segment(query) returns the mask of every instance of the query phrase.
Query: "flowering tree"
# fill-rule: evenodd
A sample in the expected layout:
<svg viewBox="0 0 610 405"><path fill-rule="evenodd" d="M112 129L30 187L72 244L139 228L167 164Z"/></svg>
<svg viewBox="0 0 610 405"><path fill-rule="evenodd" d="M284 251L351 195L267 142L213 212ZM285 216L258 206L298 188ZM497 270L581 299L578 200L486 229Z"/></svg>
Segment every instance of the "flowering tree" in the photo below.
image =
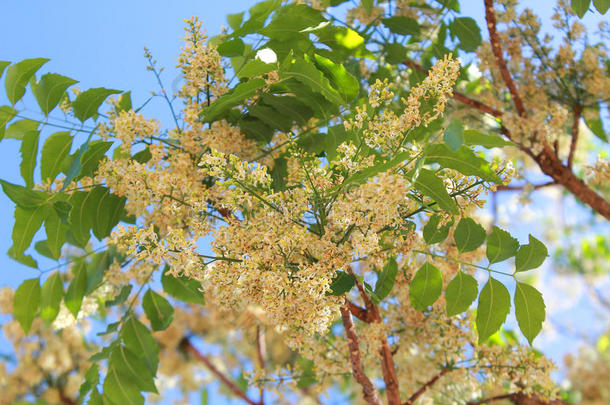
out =
<svg viewBox="0 0 610 405"><path fill-rule="evenodd" d="M557 38L542 35L540 24L530 11L517 12L515 2L484 0L488 43L473 18L461 15L458 1L320 0L289 2L266 0L244 13L228 15L229 30L207 39L197 18L187 21L185 43L177 63L185 83L176 95L167 94L152 54L145 55L175 121L166 129L131 103L130 93L106 88L75 89L76 81L55 73L37 74L47 59L0 62L9 105L0 107L0 136L21 141L23 186L0 180L4 193L16 204L11 258L38 269L33 253L60 261L59 265L0 294L1 310L14 318L2 327L15 348L14 357L0 367L0 386L7 403L34 397L49 403L134 404L163 399L176 386L185 397L217 379L221 392L250 404L323 401L321 394L335 392L355 403L382 404L450 403L481 404L505 400L517 404L565 404L550 376L554 364L531 346L546 316L542 295L521 274L538 268L548 256L547 247L534 235L521 242L480 214L488 196L506 190L559 186L583 203L595 222L610 219L608 162L581 151L584 123L599 140L585 139L588 151L607 147L601 115L610 96L610 73L602 28L599 43L577 21L589 8L589 1L559 2L555 16ZM75 123L50 134L40 132L57 126L52 119L36 120L18 109L28 88L46 118L57 108ZM503 325L512 307L527 345ZM550 179L542 184L527 182L536 167ZM605 14L610 1L594 0L595 10ZM606 365L607 346L599 361Z"/></svg>

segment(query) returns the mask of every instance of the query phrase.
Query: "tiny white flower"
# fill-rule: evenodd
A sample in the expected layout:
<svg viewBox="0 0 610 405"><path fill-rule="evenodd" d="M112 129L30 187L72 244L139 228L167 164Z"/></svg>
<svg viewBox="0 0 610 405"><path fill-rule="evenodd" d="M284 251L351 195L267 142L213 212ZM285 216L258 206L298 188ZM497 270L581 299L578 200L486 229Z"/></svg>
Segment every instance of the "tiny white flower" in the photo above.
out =
<svg viewBox="0 0 610 405"><path fill-rule="evenodd" d="M273 63L277 62L277 56L275 52L272 49L268 48L265 48L258 50L256 54L256 58L259 59L265 63Z"/></svg>

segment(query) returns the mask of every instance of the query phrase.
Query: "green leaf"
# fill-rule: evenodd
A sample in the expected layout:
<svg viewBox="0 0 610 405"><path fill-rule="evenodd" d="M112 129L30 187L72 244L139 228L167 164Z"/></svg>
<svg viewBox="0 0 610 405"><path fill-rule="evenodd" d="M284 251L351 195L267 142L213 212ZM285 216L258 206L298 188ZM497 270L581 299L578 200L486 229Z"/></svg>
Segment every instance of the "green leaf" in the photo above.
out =
<svg viewBox="0 0 610 405"><path fill-rule="evenodd" d="M478 291L478 282L470 275L466 274L460 270L447 286L445 293L446 307L447 316L453 316L461 313L467 310L477 297Z"/></svg>
<svg viewBox="0 0 610 405"><path fill-rule="evenodd" d="M69 154L72 144L72 137L69 132L57 132L48 137L43 146L41 156L41 176L44 181L54 180L61 171L64 161Z"/></svg>
<svg viewBox="0 0 610 405"><path fill-rule="evenodd" d="M48 213L44 223L46 235L47 235L47 246L52 258L56 260L60 257L62 247L66 241L66 233L68 228L61 220L59 216L54 210L50 210L50 213Z"/></svg>
<svg viewBox="0 0 610 405"><path fill-rule="evenodd" d="M482 42L480 30L474 19L467 17L460 17L454 19L449 26L452 35L457 37L460 41L458 46L462 49L469 52L474 52Z"/></svg>
<svg viewBox="0 0 610 405"><path fill-rule="evenodd" d="M593 0L593 3L600 14L604 15L610 7L610 0ZM0 70L0 76L1 74L1 68Z"/></svg>
<svg viewBox="0 0 610 405"><path fill-rule="evenodd" d="M113 142L109 142L99 140L97 141L89 142L89 146L80 158L81 164L81 168L79 174L75 177L78 179L88 176L93 176L98 167L101 160L105 155L105 154L111 146Z"/></svg>
<svg viewBox="0 0 610 405"><path fill-rule="evenodd" d="M343 97L345 102L349 102L357 97L359 93L359 85L358 80L345 69L344 65L340 64L336 64L331 60L314 53L314 62L316 66L328 76L331 82Z"/></svg>
<svg viewBox="0 0 610 405"><path fill-rule="evenodd" d="M258 3L249 9L250 18L243 23L239 29L235 29L234 36L242 36L256 31L263 27L265 22L269 15L281 5L281 0L266 0Z"/></svg>
<svg viewBox="0 0 610 405"><path fill-rule="evenodd" d="M39 131L31 131L23 135L20 151L22 159L20 165L20 173L26 184L26 187L31 188L34 186L33 175L36 163L39 139Z"/></svg>
<svg viewBox="0 0 610 405"><path fill-rule="evenodd" d="M91 88L79 94L72 103L74 114L76 118L83 122L92 117L96 117L99 108L109 95L121 93L120 90L101 88Z"/></svg>
<svg viewBox="0 0 610 405"><path fill-rule="evenodd" d="M258 32L270 38L278 39L284 41L289 41L303 35L302 31L307 28L311 27L315 27L326 20L322 16L321 12L310 7L304 4L290 4L279 9L269 24Z"/></svg>
<svg viewBox="0 0 610 405"><path fill-rule="evenodd" d="M281 77L285 79L289 78L293 78L307 86L313 91L322 95L329 101L337 105L343 104L343 99L339 93L331 86L330 82L321 71L316 68L314 64L303 59L295 59L281 70Z"/></svg>
<svg viewBox="0 0 610 405"><path fill-rule="evenodd" d="M396 261L394 258L390 258L384 267L376 282L374 294L372 296L373 302L377 305L385 298L389 295L395 283L396 277L398 270L398 266Z"/></svg>
<svg viewBox="0 0 610 405"><path fill-rule="evenodd" d="M19 286L15 292L13 300L13 315L17 320L26 334L29 332L33 321L39 308L41 291L39 281L40 283L40 278L36 278L26 280Z"/></svg>
<svg viewBox="0 0 610 405"><path fill-rule="evenodd" d="M479 343L483 343L498 330L505 320L510 310L510 296L508 291L504 285L498 281L490 277L489 281L483 288L479 297L476 319L476 325L479 337Z"/></svg>
<svg viewBox="0 0 610 405"><path fill-rule="evenodd" d="M12 237L13 244L10 250L11 257L18 258L22 257L25 251L29 247L34 236L41 227L47 213L46 207L41 206L33 209L25 209L17 206L14 213L15 221L13 228Z"/></svg>
<svg viewBox="0 0 610 405"><path fill-rule="evenodd" d="M390 18L385 18L381 20L384 25L393 33L403 35L418 36L421 30L417 20L409 17L399 16L395 16Z"/></svg>
<svg viewBox="0 0 610 405"><path fill-rule="evenodd" d="M4 136L6 138L14 139L18 140L22 140L25 135L33 131L37 130L40 123L36 121L28 119L21 119L23 120L14 121L6 130Z"/></svg>
<svg viewBox="0 0 610 405"><path fill-rule="evenodd" d="M104 403L116 404L127 405L144 405L144 398L140 393L140 391L133 380L118 369L111 363L103 385L104 394Z"/></svg>
<svg viewBox="0 0 610 405"><path fill-rule="evenodd" d="M447 238L449 231L453 223L453 221L448 222L443 225L439 227L439 224L442 217L439 215L433 215L426 224L423 228L423 236L426 243L430 245L431 244L439 243L443 241Z"/></svg>
<svg viewBox="0 0 610 405"><path fill-rule="evenodd" d="M108 308L114 306L119 305L123 303L128 299L133 287L131 284L127 284L122 287L118 295L117 295L112 299L108 301L105 302L105 307Z"/></svg>
<svg viewBox="0 0 610 405"><path fill-rule="evenodd" d="M489 182L500 183L500 178L493 171L486 160L480 157L476 156L472 150L466 147L462 147L452 152L447 146L440 144L431 145L427 148L425 157L427 163L432 162L437 163L444 168L454 169L467 176L475 176Z"/></svg>
<svg viewBox="0 0 610 405"><path fill-rule="evenodd" d="M498 136L485 134L476 130L464 130L463 136L463 140L464 144L469 145L479 145L485 148L490 149L496 147L513 146L517 145Z"/></svg>
<svg viewBox="0 0 610 405"><path fill-rule="evenodd" d="M253 77L254 76L259 76L270 72L277 69L277 65L273 63L266 63L258 59L253 59L246 63L236 74L240 79Z"/></svg>
<svg viewBox="0 0 610 405"><path fill-rule="evenodd" d="M463 253L472 251L478 248L485 241L486 235L485 229L471 218L462 218L456 228L453 235L459 252Z"/></svg>
<svg viewBox="0 0 610 405"><path fill-rule="evenodd" d="M363 9L370 15L371 11L374 4L374 0L361 0L361 4Z"/></svg>
<svg viewBox="0 0 610 405"><path fill-rule="evenodd" d="M438 268L428 262L426 262L417 272L410 284L409 296L412 304L415 309L419 311L424 311L438 299L442 291L442 276Z"/></svg>
<svg viewBox="0 0 610 405"><path fill-rule="evenodd" d="M65 92L69 87L79 82L73 79L54 73L47 73L41 77L40 82L31 82L32 91L43 113L47 116L57 106Z"/></svg>
<svg viewBox="0 0 610 405"><path fill-rule="evenodd" d="M79 397L83 398L90 392L92 388L96 387L99 382L99 365L94 363L86 372L84 378L85 376L85 381L81 385L79 389ZM90 405L91 401L90 399L87 405Z"/></svg>
<svg viewBox="0 0 610 405"><path fill-rule="evenodd" d="M571 6L573 11L581 18L583 18L583 17L588 10L589 9L591 0L571 0Z"/></svg>
<svg viewBox="0 0 610 405"><path fill-rule="evenodd" d="M516 316L520 329L531 345L534 339L540 331L545 318L545 304L541 293L535 288L527 284L517 282L515 292L514 300Z"/></svg>
<svg viewBox="0 0 610 405"><path fill-rule="evenodd" d="M61 279L59 272L55 272L46 280L42 287L41 292L40 306L41 310L41 317L47 325L54 321L59 312L61 301L63 297L63 288Z"/></svg>
<svg viewBox="0 0 610 405"><path fill-rule="evenodd" d="M10 65L10 62L8 61L0 61L0 77L1 77L3 73L5 68Z"/></svg>
<svg viewBox="0 0 610 405"><path fill-rule="evenodd" d="M142 303L145 313L151 324L152 329L155 331L164 330L170 325L173 319L174 311L172 306L166 299L150 289L145 294Z"/></svg>
<svg viewBox="0 0 610 405"><path fill-rule="evenodd" d="M159 349L157 344L148 328L135 318L136 317L130 316L125 322L120 332L121 338L128 348L139 357L143 359L151 373L155 375L157 370Z"/></svg>
<svg viewBox="0 0 610 405"><path fill-rule="evenodd" d="M218 53L222 56L228 57L239 56L244 54L245 47L244 43L241 39L237 38L232 40L225 41L219 44L217 48Z"/></svg>
<svg viewBox="0 0 610 405"><path fill-rule="evenodd" d="M25 209L34 209L48 203L53 197L51 194L37 190L31 190L22 186L10 183L0 179L0 184L2 187L5 194L18 206Z"/></svg>
<svg viewBox="0 0 610 405"><path fill-rule="evenodd" d="M87 286L87 279L86 264L84 260L79 260L72 268L73 278L69 286L64 299L65 304L72 314L76 318L80 310Z"/></svg>
<svg viewBox="0 0 610 405"><path fill-rule="evenodd" d="M244 14L242 11L241 13L229 14L227 16L227 21L229 25L233 30L237 30L240 26L242 22Z"/></svg>
<svg viewBox="0 0 610 405"><path fill-rule="evenodd" d="M487 247L486 254L490 264L503 261L515 255L519 247L519 242L507 232L494 225L492 231L487 240Z"/></svg>
<svg viewBox="0 0 610 405"><path fill-rule="evenodd" d="M201 114L206 122L212 122L218 118L231 108L238 105L247 99L255 95L259 89L266 85L265 79L258 78L240 83L229 93L224 95L216 100L208 107L203 109Z"/></svg>
<svg viewBox="0 0 610 405"><path fill-rule="evenodd" d="M137 388L142 391L158 393L154 383L154 377L148 368L145 362L124 345L118 345L112 352L110 359L111 368L114 368L122 374L127 375Z"/></svg>
<svg viewBox="0 0 610 405"><path fill-rule="evenodd" d="M121 112L122 111L128 111L132 110L132 109L131 91L127 91L125 92L119 96L119 100L117 105L116 107L117 113Z"/></svg>
<svg viewBox="0 0 610 405"><path fill-rule="evenodd" d="M441 208L456 215L460 213L455 202L448 193L442 180L432 171L425 169L421 169L417 178L413 186L424 195L433 199L439 206Z"/></svg>
<svg viewBox="0 0 610 405"><path fill-rule="evenodd" d="M298 362L301 371L297 383L297 387L301 389L305 389L311 386L317 382L315 370L314 368L315 364L312 360L306 359L302 357L299 357Z"/></svg>
<svg viewBox="0 0 610 405"><path fill-rule="evenodd" d="M525 271L539 267L544 261L548 255L548 250L544 244L530 234L529 237L529 244L520 246L519 250L516 254L515 260L516 272Z"/></svg>
<svg viewBox="0 0 610 405"><path fill-rule="evenodd" d="M35 58L33 59L26 59L20 62L14 64L8 67L5 79L5 86L7 97L13 106L22 98L25 93L25 88L30 78L50 59L42 58Z"/></svg>
<svg viewBox="0 0 610 405"><path fill-rule="evenodd" d="M289 132L289 131L292 126L292 121L291 117L279 113L275 108L259 104L249 107L249 114L254 117L258 118L267 124L271 127L275 129L279 129L285 132Z"/></svg>
<svg viewBox="0 0 610 405"><path fill-rule="evenodd" d="M192 303L204 305L205 304L204 295L200 282L196 280L183 276L175 277L169 273L169 268L166 268L162 276L161 281L164 292L175 298L176 298L188 303Z"/></svg>
<svg viewBox="0 0 610 405"><path fill-rule="evenodd" d="M5 127L8 122L17 114L16 110L9 106L0 106L0 140L4 139L5 133Z"/></svg>
<svg viewBox="0 0 610 405"><path fill-rule="evenodd" d="M84 247L90 238L91 221L91 216L96 214L87 211L88 200L92 197L92 192L75 191L70 197L69 202L72 206L69 216L71 226L70 228L72 235L79 246Z"/></svg>
<svg viewBox="0 0 610 405"><path fill-rule="evenodd" d="M88 193L89 195L85 202L84 213L90 217L80 224L90 225L96 238L101 240L110 234L112 230L121 219L125 202L125 198L116 196L110 193L109 189L98 186Z"/></svg>
<svg viewBox="0 0 610 405"><path fill-rule="evenodd" d="M331 292L327 293L336 296L341 296L351 290L351 288L355 285L355 281L352 276L342 271L338 271L336 277L332 281L330 287Z"/></svg>
<svg viewBox="0 0 610 405"><path fill-rule="evenodd" d="M447 128L444 133L444 141L446 145L450 148L452 152L456 152L463 144L463 136L464 128L461 119L453 119Z"/></svg>

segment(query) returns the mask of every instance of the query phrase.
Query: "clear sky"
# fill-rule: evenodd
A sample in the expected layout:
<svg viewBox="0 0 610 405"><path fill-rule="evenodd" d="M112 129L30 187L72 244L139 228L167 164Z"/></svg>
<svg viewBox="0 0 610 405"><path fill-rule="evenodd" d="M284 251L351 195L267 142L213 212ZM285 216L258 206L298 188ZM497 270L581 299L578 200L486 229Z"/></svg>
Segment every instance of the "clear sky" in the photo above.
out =
<svg viewBox="0 0 610 405"><path fill-rule="evenodd" d="M60 73L78 80L80 88L103 87L132 91L133 105L138 105L148 98L151 90L157 90L155 78L144 69L143 46L150 48L159 65L166 68L163 79L168 90L175 90L178 82L178 72L174 69L183 33L184 19L194 15L199 16L210 35L219 34L221 25L226 25L225 14L244 11L256 2L252 0L181 0L172 2L155 0L109 0L103 1L63 0L57 1L39 0L17 1L3 1L0 29L0 59L14 62L33 57L46 57L52 59L40 71ZM10 260L5 253L11 245L11 234L14 205L4 194L0 193L0 257L0 287L7 285L16 288L22 280L37 276L38 272ZM18 142L8 139L0 141L0 178L20 184ZM482 28L483 0L462 0L463 13L475 17ZM150 104L145 111L148 116L161 117L162 122L170 122L166 106L159 100ZM536 2L524 1L546 21L552 10L552 0L543 0ZM590 16L583 21L588 24L595 24L600 19ZM7 104L4 92L0 90L0 104ZM520 237L527 234L530 230L522 229L517 231ZM40 266L44 268L54 265L48 261ZM7 350L0 339L0 352ZM33 111L37 105L29 104Z"/></svg>

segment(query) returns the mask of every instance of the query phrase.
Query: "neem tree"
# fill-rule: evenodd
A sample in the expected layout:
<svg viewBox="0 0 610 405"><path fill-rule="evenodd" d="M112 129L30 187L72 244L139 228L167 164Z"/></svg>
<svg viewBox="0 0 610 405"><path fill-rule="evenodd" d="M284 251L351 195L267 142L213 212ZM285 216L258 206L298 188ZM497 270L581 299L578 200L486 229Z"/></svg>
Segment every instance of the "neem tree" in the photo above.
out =
<svg viewBox="0 0 610 405"><path fill-rule="evenodd" d="M485 43L474 19L461 15L458 1L346 0L265 1L227 18L231 29L215 38L206 38L197 19L189 19L179 65L185 83L175 97L164 90L152 55L145 54L173 116L174 124L166 129L131 104L130 93L104 88L67 91L76 81L55 73L37 74L47 59L0 62L10 106L0 106L1 136L21 141L23 186L1 180L2 189L16 205L11 258L37 268L32 252L60 261L57 267L0 294L1 309L15 318L2 327L16 350L0 371L2 400L46 403L136 404L159 399L176 387L186 396L217 379L221 392L252 404L321 401L323 392L371 404L459 403L480 404L507 399L516 404L565 404L549 375L554 364L501 327L513 307L520 330L531 345L546 317L542 295L520 275L542 265L548 249L533 235L526 242L476 216L492 192L511 188L515 161L523 180L537 166L550 180L535 186L560 185L596 215L610 220L607 160L588 167L578 152L582 120L601 141L607 142L600 115L610 97L610 70L605 47L588 36L568 5L560 2L555 17L557 38L541 37L539 22L531 12L517 13L513 1L484 1L489 41ZM18 109L28 86L45 118L58 108L74 122L49 135L40 133L58 126L54 119L36 120ZM582 18L590 1L578 0L571 5ZM610 4L607 0L592 1L602 14ZM474 64L462 66L456 57L462 54ZM577 177L587 168L590 182Z"/></svg>

